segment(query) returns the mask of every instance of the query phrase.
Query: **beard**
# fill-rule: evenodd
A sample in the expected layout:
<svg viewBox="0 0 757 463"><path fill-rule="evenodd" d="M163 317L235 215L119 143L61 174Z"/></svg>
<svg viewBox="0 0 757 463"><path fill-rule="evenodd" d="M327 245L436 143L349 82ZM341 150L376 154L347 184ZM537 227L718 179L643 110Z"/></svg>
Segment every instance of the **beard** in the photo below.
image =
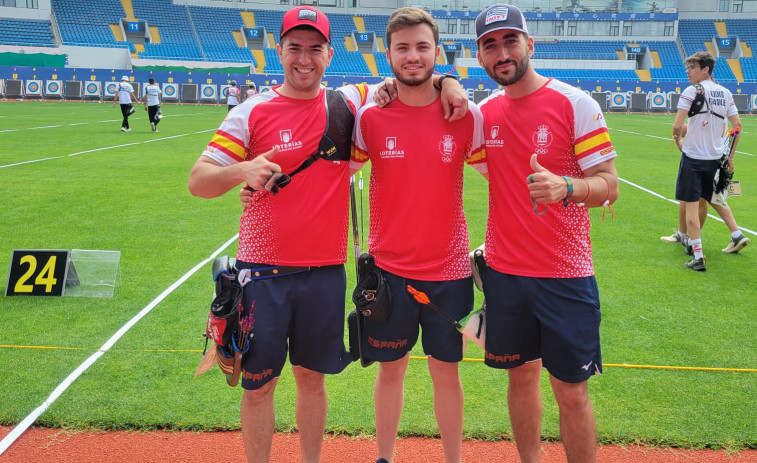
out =
<svg viewBox="0 0 757 463"><path fill-rule="evenodd" d="M489 76L499 84L503 86L511 85L516 83L527 73L530 63L530 59L527 54L518 62L513 60L501 61L496 62L493 66L485 67L485 70ZM495 70L496 66L507 63L513 63L515 66L513 73L509 77L498 75Z"/></svg>
<svg viewBox="0 0 757 463"><path fill-rule="evenodd" d="M394 63L390 62L390 66L395 77L397 81L405 85L412 87L421 85L427 82L432 77L433 73L433 68L427 70L423 75L419 76L407 77L403 76L401 67L395 67Z"/></svg>

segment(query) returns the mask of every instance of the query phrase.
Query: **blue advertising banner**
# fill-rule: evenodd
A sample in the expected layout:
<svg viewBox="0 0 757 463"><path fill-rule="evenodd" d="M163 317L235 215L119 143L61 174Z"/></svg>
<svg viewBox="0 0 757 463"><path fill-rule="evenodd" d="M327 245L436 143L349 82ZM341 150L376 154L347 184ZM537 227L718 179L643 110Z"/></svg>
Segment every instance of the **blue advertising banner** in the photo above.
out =
<svg viewBox="0 0 757 463"><path fill-rule="evenodd" d="M674 21L678 19L678 13L597 13L551 12L523 12L527 21L540 20L550 21L561 20L592 21ZM475 19L479 12L436 10L430 12L435 19Z"/></svg>

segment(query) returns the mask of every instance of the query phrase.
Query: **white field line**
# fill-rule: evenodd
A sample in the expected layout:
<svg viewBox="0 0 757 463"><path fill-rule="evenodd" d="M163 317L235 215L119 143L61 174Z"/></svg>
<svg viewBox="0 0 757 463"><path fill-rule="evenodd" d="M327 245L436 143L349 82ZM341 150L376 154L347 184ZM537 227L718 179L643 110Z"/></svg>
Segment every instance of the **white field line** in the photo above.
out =
<svg viewBox="0 0 757 463"><path fill-rule="evenodd" d="M209 132L217 130L218 129L209 129L195 132L169 136L152 139L139 142L129 143L104 147L82 151L54 157L31 160L5 165L0 165L0 169L26 164L75 156L83 154L107 150L148 143L167 140L177 138Z"/></svg>
<svg viewBox="0 0 757 463"><path fill-rule="evenodd" d="M120 122L122 119L114 119L110 120L106 120L86 122L80 122L67 124L63 124L47 126L42 126L23 128L16 128L10 129L0 130L0 133L17 132L27 130L34 130L63 127L76 126L100 123L109 123ZM201 115L206 113L190 113L186 114L169 115L171 118L188 116ZM134 120L142 120L147 119L142 117L135 117L133 116L129 119ZM1 117L7 117L5 116L0 116Z"/></svg>
<svg viewBox="0 0 757 463"><path fill-rule="evenodd" d="M0 169L10 167L27 164L44 161L58 159L66 156L55 156L57 157L45 158L34 160L24 161L22 162L5 165L0 166Z"/></svg>
<svg viewBox="0 0 757 463"><path fill-rule="evenodd" d="M660 194L624 179L619 177L619 181L621 181L636 188L659 198L677 205L678 201L677 200L668 198ZM609 128L611 130L636 135L643 135L640 133L626 130ZM757 232L740 226L739 229L745 232L753 235L757 235ZM666 138L647 134L643 136L662 140L671 141L669 138ZM723 223L725 222L718 216L708 213L708 217ZM754 156L754 154L746 153L737 150L737 153L744 154L750 156Z"/></svg>
<svg viewBox="0 0 757 463"><path fill-rule="evenodd" d="M658 139L667 141L672 142L672 137L664 137L653 135L643 134L636 132L621 129L613 128L608 129L624 133L635 135L643 135L650 138ZM736 154L742 154L748 156L754 157L756 154L736 150ZM750 133L748 132L742 131L742 134ZM671 123L667 125L672 125L672 123Z"/></svg>
<svg viewBox="0 0 757 463"><path fill-rule="evenodd" d="M636 184L625 179L619 177L619 181L623 182L636 188L652 195L661 199L672 203L678 205L678 200L668 198L660 194ZM748 233L757 236L757 232L743 227L739 225L739 229L746 233ZM708 213L707 216L724 224L724 221L718 216Z"/></svg>
<svg viewBox="0 0 757 463"><path fill-rule="evenodd" d="M18 424L0 443L0 456L4 453L34 422L43 413L67 390L70 385L109 350L118 340L155 307L194 274L239 238L236 234L207 258L199 263L166 289L116 332L112 337L87 359L56 387L44 402Z"/></svg>

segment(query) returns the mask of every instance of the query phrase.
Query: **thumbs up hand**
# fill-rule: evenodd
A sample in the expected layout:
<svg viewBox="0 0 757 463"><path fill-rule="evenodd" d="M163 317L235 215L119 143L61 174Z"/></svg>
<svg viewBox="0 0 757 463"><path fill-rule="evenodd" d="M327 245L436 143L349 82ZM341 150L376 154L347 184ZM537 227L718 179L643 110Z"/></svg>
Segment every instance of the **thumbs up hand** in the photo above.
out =
<svg viewBox="0 0 757 463"><path fill-rule="evenodd" d="M536 153L533 153L530 161L530 165L534 173L529 175L526 179L531 196L535 202L548 204L562 201L567 195L568 187L566 182L563 177L554 174L539 164Z"/></svg>
<svg viewBox="0 0 757 463"><path fill-rule="evenodd" d="M281 172L281 167L273 161L274 158L279 151L279 147L277 144L269 151L262 153L250 161L237 164L238 168L242 170L242 176L248 187L254 190L261 190L265 189L266 184L274 175Z"/></svg>

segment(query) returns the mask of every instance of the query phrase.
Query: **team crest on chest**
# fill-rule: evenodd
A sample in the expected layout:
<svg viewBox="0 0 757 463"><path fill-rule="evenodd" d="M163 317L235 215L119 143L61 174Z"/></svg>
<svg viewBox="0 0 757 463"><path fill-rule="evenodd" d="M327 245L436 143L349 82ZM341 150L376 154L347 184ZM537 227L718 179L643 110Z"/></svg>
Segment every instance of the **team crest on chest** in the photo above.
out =
<svg viewBox="0 0 757 463"><path fill-rule="evenodd" d="M440 152L442 156L442 161L446 163L452 162L453 156L456 151L457 146L452 135L444 135L438 146Z"/></svg>
<svg viewBox="0 0 757 463"><path fill-rule="evenodd" d="M532 140L535 146L534 152L538 154L545 154L548 152L548 148L551 144L553 140L552 134L549 130L549 126L544 124L538 126L537 130L532 134Z"/></svg>

